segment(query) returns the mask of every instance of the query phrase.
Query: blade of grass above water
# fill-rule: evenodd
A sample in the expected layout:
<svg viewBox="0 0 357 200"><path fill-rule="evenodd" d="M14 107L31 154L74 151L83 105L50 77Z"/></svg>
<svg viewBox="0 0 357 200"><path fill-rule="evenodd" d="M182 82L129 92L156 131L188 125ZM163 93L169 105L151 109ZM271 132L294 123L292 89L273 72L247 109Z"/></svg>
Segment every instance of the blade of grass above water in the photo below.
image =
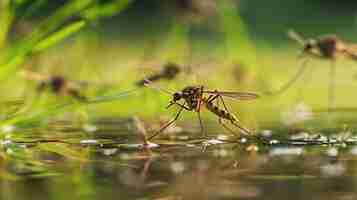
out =
<svg viewBox="0 0 357 200"><path fill-rule="evenodd" d="M113 101L121 99L124 97L129 95L135 91L136 91L136 89L132 89L134 90L131 90L114 95L98 97L93 99L91 99L85 102L82 102L85 104L81 104L81 102L76 101L74 102L57 105L52 107L44 108L41 110L36 112L26 113L22 113L21 115L15 116L14 116L10 119L0 123L2 125L8 125L25 126L25 127L33 125L34 123L38 123L40 121L53 115L60 114L65 112L71 109L73 109L79 106L109 102L113 102Z"/></svg>

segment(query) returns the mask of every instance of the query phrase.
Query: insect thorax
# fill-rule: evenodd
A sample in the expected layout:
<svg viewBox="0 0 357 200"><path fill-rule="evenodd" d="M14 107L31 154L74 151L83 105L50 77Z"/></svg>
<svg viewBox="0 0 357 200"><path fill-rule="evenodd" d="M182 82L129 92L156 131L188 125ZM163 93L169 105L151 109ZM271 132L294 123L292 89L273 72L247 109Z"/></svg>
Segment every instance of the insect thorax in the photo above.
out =
<svg viewBox="0 0 357 200"><path fill-rule="evenodd" d="M192 110L197 108L198 104L200 98L202 98L202 86L187 86L189 87L185 87L182 91L182 97L188 105L188 107Z"/></svg>
<svg viewBox="0 0 357 200"><path fill-rule="evenodd" d="M334 58L337 50L337 46L339 41L337 37L332 35L333 36L327 36L318 40L317 45L318 49L319 49L322 56L329 58Z"/></svg>
<svg viewBox="0 0 357 200"><path fill-rule="evenodd" d="M51 88L55 93L60 92L65 85L66 82L64 78L60 76L53 76L50 80L50 84Z"/></svg>

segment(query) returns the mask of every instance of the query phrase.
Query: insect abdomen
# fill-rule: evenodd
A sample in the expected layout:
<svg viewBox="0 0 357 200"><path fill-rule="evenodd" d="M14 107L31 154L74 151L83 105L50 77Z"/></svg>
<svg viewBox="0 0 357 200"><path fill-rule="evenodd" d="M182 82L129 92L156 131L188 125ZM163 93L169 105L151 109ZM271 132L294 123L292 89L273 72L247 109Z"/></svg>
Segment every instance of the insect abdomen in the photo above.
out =
<svg viewBox="0 0 357 200"><path fill-rule="evenodd" d="M206 102L205 104L207 109L218 116L225 119L233 121L237 121L235 116L228 112L224 110L219 108L215 105L211 103Z"/></svg>

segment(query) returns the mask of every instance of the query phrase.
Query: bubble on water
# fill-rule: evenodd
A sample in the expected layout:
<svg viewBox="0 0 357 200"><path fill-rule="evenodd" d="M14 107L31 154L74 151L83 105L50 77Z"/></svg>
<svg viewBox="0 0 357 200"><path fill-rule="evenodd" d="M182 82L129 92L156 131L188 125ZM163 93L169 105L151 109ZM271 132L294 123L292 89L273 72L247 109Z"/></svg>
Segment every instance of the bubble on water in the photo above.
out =
<svg viewBox="0 0 357 200"><path fill-rule="evenodd" d="M219 140L227 140L230 138L226 135L221 134L217 136L216 139Z"/></svg>
<svg viewBox="0 0 357 200"><path fill-rule="evenodd" d="M212 145L223 144L224 142L220 140L215 139L212 139L208 140L202 143L205 145Z"/></svg>
<svg viewBox="0 0 357 200"><path fill-rule="evenodd" d="M107 156L114 155L116 152L117 154L118 149L116 148L112 148L110 149L103 149L103 154Z"/></svg>
<svg viewBox="0 0 357 200"><path fill-rule="evenodd" d="M171 169L174 173L179 174L184 172L185 168L185 163L183 162L175 161L177 162L172 162L170 166Z"/></svg>
<svg viewBox="0 0 357 200"><path fill-rule="evenodd" d="M262 136L266 138L268 138L272 136L272 130L262 130L260 134Z"/></svg>
<svg viewBox="0 0 357 200"><path fill-rule="evenodd" d="M161 145L154 143L149 142L145 144L146 146L146 148L157 148Z"/></svg>
<svg viewBox="0 0 357 200"><path fill-rule="evenodd" d="M274 145L274 144L278 144L281 143L277 140L273 139L274 140L270 140L269 143L269 144Z"/></svg>
<svg viewBox="0 0 357 200"><path fill-rule="evenodd" d="M247 142L247 138L241 138L240 140L240 144L241 143L243 144Z"/></svg>
<svg viewBox="0 0 357 200"><path fill-rule="evenodd" d="M272 156L291 155L299 155L303 154L304 151L303 148L299 147L276 147L278 148L274 148L270 150L269 155Z"/></svg>
<svg viewBox="0 0 357 200"><path fill-rule="evenodd" d="M305 132L301 132L297 134L295 134L291 136L290 137L291 140L301 140L308 139L309 137L309 133Z"/></svg>
<svg viewBox="0 0 357 200"><path fill-rule="evenodd" d="M126 144L125 147L128 148L138 149L149 148L147 149L158 148L159 146L159 144L148 142L146 143L130 144Z"/></svg>
<svg viewBox="0 0 357 200"><path fill-rule="evenodd" d="M349 137L351 138L347 138L345 141L345 142L350 143L357 143L357 138L355 137Z"/></svg>
<svg viewBox="0 0 357 200"><path fill-rule="evenodd" d="M82 140L81 139L80 144L96 144L99 142L97 140L91 139L85 139L87 140Z"/></svg>
<svg viewBox="0 0 357 200"><path fill-rule="evenodd" d="M191 138L187 135L180 135L182 136L177 136L177 139L180 140L188 140Z"/></svg>

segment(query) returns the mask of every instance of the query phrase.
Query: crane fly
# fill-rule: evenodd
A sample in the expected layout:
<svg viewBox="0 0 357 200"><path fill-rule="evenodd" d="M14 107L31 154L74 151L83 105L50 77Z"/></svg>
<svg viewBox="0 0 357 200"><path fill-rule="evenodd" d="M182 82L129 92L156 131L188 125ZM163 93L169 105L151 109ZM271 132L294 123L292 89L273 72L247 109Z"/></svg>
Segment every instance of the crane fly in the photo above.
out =
<svg viewBox="0 0 357 200"><path fill-rule="evenodd" d="M335 97L334 97L336 69L335 64L337 57L340 55L346 56L352 59L357 61L357 51L355 50L357 46L352 44L348 44L340 39L335 35L328 35L324 36L314 39L305 39L293 30L290 30L288 33L289 38L299 43L302 47L302 51L298 57L300 58L306 55L311 57L330 60L331 62L329 76L330 81L328 91L328 107L330 110L333 106ZM297 73L286 83L275 92L271 94L280 94L284 92L292 86L299 78L304 72L307 67L307 60L304 60L301 65Z"/></svg>
<svg viewBox="0 0 357 200"><path fill-rule="evenodd" d="M208 90L204 89L204 86L188 86L184 88L178 92L171 92L167 90L154 86L148 79L145 84L147 86L159 90L168 94L172 96L172 99L169 103L167 107L168 108L174 105L178 106L179 110L173 119L168 122L158 130L155 134L148 138L149 140L155 137L175 122L179 117L183 110L192 111L197 113L200 124L201 130L206 137L206 133L204 132L203 123L201 117L201 110L203 106L212 113L218 117L218 121L225 129L234 134L236 134L233 130L223 123L223 120L226 120L230 122L235 126L245 135L250 135L251 131L240 124L240 122L234 114L229 111L224 101L223 97L226 97L237 100L253 100L259 97L256 93L248 92L230 92L215 90ZM223 108L219 107L222 102Z"/></svg>
<svg viewBox="0 0 357 200"><path fill-rule="evenodd" d="M152 82L154 82L166 79L167 80L171 80L175 79L182 70L180 66L177 64L169 62L163 66L162 70L156 73L136 82L136 85L140 87L145 85L146 81L148 80Z"/></svg>
<svg viewBox="0 0 357 200"><path fill-rule="evenodd" d="M82 95L80 90L81 86L86 86L89 84L86 82L76 81L72 81L68 80L64 77L59 75L46 75L31 71L27 70L23 71L22 70L22 74L26 79L30 80L39 81L38 88L37 88L39 92L42 92L48 89L52 92L57 95L65 95L70 96L80 101L86 101L87 99L86 97Z"/></svg>

